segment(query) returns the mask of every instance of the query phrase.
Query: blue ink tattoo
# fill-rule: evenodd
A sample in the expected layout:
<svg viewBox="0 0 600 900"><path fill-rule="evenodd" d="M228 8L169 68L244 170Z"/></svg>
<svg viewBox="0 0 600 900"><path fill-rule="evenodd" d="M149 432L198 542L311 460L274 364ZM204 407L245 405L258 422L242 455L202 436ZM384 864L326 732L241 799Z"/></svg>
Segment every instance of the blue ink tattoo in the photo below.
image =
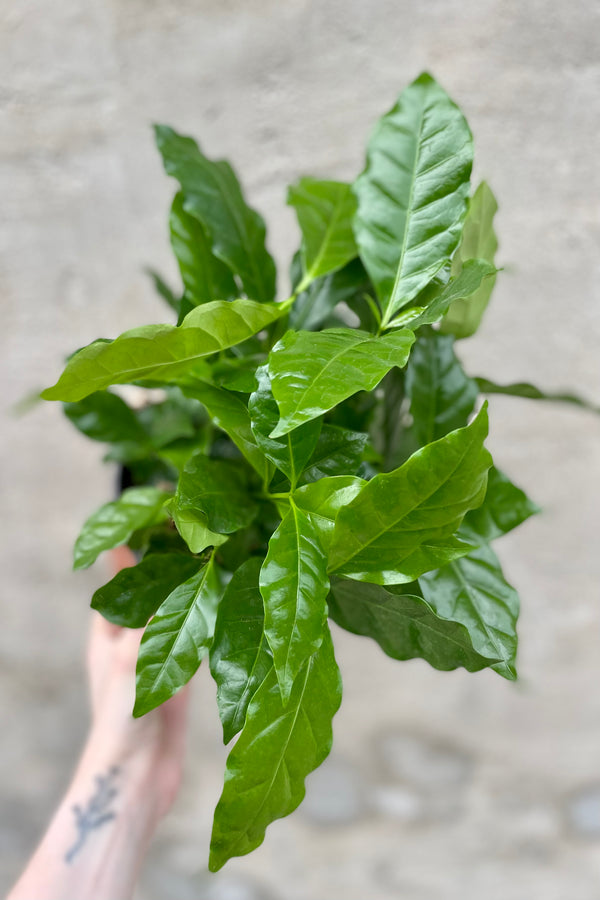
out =
<svg viewBox="0 0 600 900"><path fill-rule="evenodd" d="M112 766L105 775L99 775L95 777L96 789L85 809L75 804L73 810L78 836L76 841L65 855L65 863L70 864L85 842L90 832L99 828L106 823L116 818L116 813L110 809L111 804L118 793L115 783L120 775L120 767Z"/></svg>

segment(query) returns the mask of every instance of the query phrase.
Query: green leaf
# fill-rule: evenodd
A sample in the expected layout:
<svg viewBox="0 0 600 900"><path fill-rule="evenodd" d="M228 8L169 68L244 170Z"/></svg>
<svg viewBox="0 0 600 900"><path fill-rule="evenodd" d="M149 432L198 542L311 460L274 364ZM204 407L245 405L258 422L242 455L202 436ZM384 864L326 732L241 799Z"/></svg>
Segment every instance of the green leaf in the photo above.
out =
<svg viewBox="0 0 600 900"><path fill-rule="evenodd" d="M600 406L595 405L581 396L568 392L545 392L531 384L523 382L501 385L485 378L477 377L475 379L481 392L487 394L501 394L529 399L572 404L600 414Z"/></svg>
<svg viewBox="0 0 600 900"><path fill-rule="evenodd" d="M173 393L162 402L149 404L141 408L137 413L138 419L148 434L153 448L157 450L179 439L195 437L197 427L204 425L206 420L202 409L199 404L180 395L177 389L170 389Z"/></svg>
<svg viewBox="0 0 600 900"><path fill-rule="evenodd" d="M169 219L171 243L172 248L178 263L187 298L192 307L215 300L231 300L237 297L239 293L231 270L212 251L212 245L204 228L199 220L186 212L184 207L185 197L181 192L174 197Z"/></svg>
<svg viewBox="0 0 600 900"><path fill-rule="evenodd" d="M217 703L223 728L224 743L228 743L243 728L249 703L271 670L273 663L264 632L264 609L259 587L259 577L262 561L259 557L251 557L236 570L227 586L218 608L213 643L210 650L210 662L211 672L217 685Z"/></svg>
<svg viewBox="0 0 600 900"><path fill-rule="evenodd" d="M265 610L265 634L272 652L276 671L284 703L289 699L295 679L305 662L322 642L327 612L325 601L329 587L326 556L319 542L317 533L308 515L290 500L290 509L269 541L268 553L261 570L259 582Z"/></svg>
<svg viewBox="0 0 600 900"><path fill-rule="evenodd" d="M323 425L316 446L307 466L302 475L302 482L312 482L327 476L333 476L351 474L356 472L362 459L366 443L368 439L368 434L330 425Z"/></svg>
<svg viewBox="0 0 600 900"><path fill-rule="evenodd" d="M493 193L486 182L481 182L470 201L460 243L452 262L452 276L458 276L469 259L479 258L493 265L497 248L497 240L493 226L493 219L498 207ZM465 338L475 333L479 325L490 298L495 282L495 274L483 282L479 288L469 297L456 299L446 314L441 324L441 332L454 334L458 338Z"/></svg>
<svg viewBox="0 0 600 900"><path fill-rule="evenodd" d="M217 570L212 558L205 566L188 580L174 589L161 605L147 626L142 637L136 669L136 696L133 715L139 717L156 708L171 697L192 678L209 648L212 640L216 615L221 589Z"/></svg>
<svg viewBox="0 0 600 900"><path fill-rule="evenodd" d="M248 486L244 471L237 463L224 460L213 460L201 452L195 454L187 463L179 480L173 508L179 512L186 510L202 513L210 530L219 533L229 534L249 525L257 514L257 505L248 492Z"/></svg>
<svg viewBox="0 0 600 900"><path fill-rule="evenodd" d="M429 329L419 334L406 368L405 390L410 402L410 413L413 419L412 428L419 445L423 446L442 437L451 431L464 426L473 410L478 396L477 382L467 376L455 354L453 346L454 340L452 336L445 336Z"/></svg>
<svg viewBox="0 0 600 900"><path fill-rule="evenodd" d="M96 591L92 597L91 606L98 611L109 621L122 627L135 628L144 627L163 601L177 585L189 578L201 566L200 559L180 553L153 553L144 557L137 565L123 569L116 574L113 579Z"/></svg>
<svg viewBox="0 0 600 900"><path fill-rule="evenodd" d="M117 395L106 391L99 391L78 402L65 404L63 408L66 416L83 434L92 439L100 442L125 444L131 453L149 448L149 436L140 423L134 411Z"/></svg>
<svg viewBox="0 0 600 900"><path fill-rule="evenodd" d="M492 289L497 271L493 265L481 259L470 259L465 262L458 275L450 279L447 284L436 284L434 279L417 297L415 304L401 311L390 324L390 327L408 327L415 331L420 326L437 322L451 308L458 308L459 303L465 303L466 308L470 302L476 303L477 299L489 284ZM441 332L450 330L442 327Z"/></svg>
<svg viewBox="0 0 600 900"><path fill-rule="evenodd" d="M306 663L296 679L288 704L283 706L274 668L258 689L249 706L245 726L227 761L224 789L216 809L212 835L209 869L216 872L230 858L247 854L263 842L267 826L276 819L290 814L301 802L305 794L304 781L307 775L321 764L329 753L332 743L332 720L341 702L341 678L335 659L330 635L327 628L321 647Z"/></svg>
<svg viewBox="0 0 600 900"><path fill-rule="evenodd" d="M461 527L468 540L474 541L476 536L482 542L488 542L505 534L517 527L534 514L541 510L530 500L522 490L512 483L508 477L493 466L489 471L486 495L481 506L468 512Z"/></svg>
<svg viewBox="0 0 600 900"><path fill-rule="evenodd" d="M248 296L257 301L272 301L275 295L275 265L265 246L265 224L260 215L246 204L239 183L231 166L226 161L211 161L204 156L193 139L178 134L166 125L156 125L155 130L156 143L163 160L165 171L179 182L183 191L185 212L197 218L209 236L213 253L239 277Z"/></svg>
<svg viewBox="0 0 600 900"><path fill-rule="evenodd" d="M74 569L87 568L95 561L101 552L126 543L135 531L166 519L167 515L163 507L170 494L153 487L133 487L124 491L118 500L103 505L87 519L75 544L74 551Z"/></svg>
<svg viewBox="0 0 600 900"><path fill-rule="evenodd" d="M208 527L206 515L200 511L190 507L179 508L171 501L170 511L178 532L192 553L196 554L200 553L209 547L219 547L228 540L228 535L214 532Z"/></svg>
<svg viewBox="0 0 600 900"><path fill-rule="evenodd" d="M268 459L289 478L293 490L306 464L312 455L320 433L321 421L316 419L281 437L273 438L271 433L277 424L279 416L277 405L274 400L267 365L257 368L256 375L258 386L249 399L248 410L250 415L253 433L260 448Z"/></svg>
<svg viewBox="0 0 600 900"><path fill-rule="evenodd" d="M58 382L41 393L44 400L77 401L112 384L130 383L145 379L158 379L162 382L169 382L195 366L204 357L242 342L274 321L288 309L288 303L262 304L244 299L230 301L215 301L193 309L179 326L149 325L127 331L113 341L95 341L72 356Z"/></svg>
<svg viewBox="0 0 600 900"><path fill-rule="evenodd" d="M252 431L250 416L246 404L236 395L224 389L213 386L198 380L189 380L181 386L185 394L198 399L206 408L214 424L225 432L264 481L268 481L272 469L262 450L259 446Z"/></svg>
<svg viewBox="0 0 600 900"><path fill-rule="evenodd" d="M338 513L330 553L329 572L379 584L391 584L411 581L423 572L441 566L441 559L461 555L469 548L453 537L466 512L480 504L485 494L488 470L492 461L482 444L488 429L487 412L485 406L470 426L456 431L416 452L403 466L387 474L378 474L368 482L355 499Z"/></svg>
<svg viewBox="0 0 600 900"><path fill-rule="evenodd" d="M398 660L421 658L437 669L445 671L463 667L468 671L474 672L499 661L499 657L491 658L483 656L474 650L467 629L460 624L440 617L422 596L405 592L397 587L385 588L377 585L342 579L333 579L328 601L330 617L339 625L352 633L370 637L377 642L388 656Z"/></svg>
<svg viewBox="0 0 600 900"><path fill-rule="evenodd" d="M356 258L340 269L315 280L299 294L290 311L289 320L290 327L296 330L316 330L329 318L335 308L342 303L348 304L372 290L372 286L360 259Z"/></svg>
<svg viewBox="0 0 600 900"><path fill-rule="evenodd" d="M419 579L419 585L425 599L441 617L460 623L466 627L469 632L474 649L483 656L494 657L502 661L492 666L498 673L512 681L517 677L514 663L517 646L516 623L519 610L519 599L515 590L506 582L497 557L489 546L483 545L465 556L436 571L422 575Z"/></svg>
<svg viewBox="0 0 600 900"><path fill-rule="evenodd" d="M303 238L302 247L302 256L304 275L297 292L303 291L314 279L341 268L356 256L358 252L352 228L352 220L356 210L357 203L349 184L333 181L320 181L312 178L304 177L288 189L287 203L295 208Z"/></svg>
<svg viewBox="0 0 600 900"><path fill-rule="evenodd" d="M322 478L315 482L304 485L296 490L293 495L294 502L304 511L310 513L310 520L318 535L319 541L326 555L329 551L336 517L339 511L355 499L367 482L360 477L348 475L339 475Z"/></svg>
<svg viewBox="0 0 600 900"><path fill-rule="evenodd" d="M272 350L269 357L269 369L273 393L282 417L271 436L278 437L327 411L360 390L370 391L376 386L390 368L406 364L415 337L409 330L400 330L377 337L362 331L346 328L335 328L316 333L288 331Z"/></svg>
<svg viewBox="0 0 600 900"><path fill-rule="evenodd" d="M355 222L355 233L361 257L377 291L386 324L427 285L443 265L447 263L458 244L465 215L473 153L471 133L462 113L430 75L423 74L404 91L391 111L380 119L368 144L366 169L353 186L359 203Z"/></svg>

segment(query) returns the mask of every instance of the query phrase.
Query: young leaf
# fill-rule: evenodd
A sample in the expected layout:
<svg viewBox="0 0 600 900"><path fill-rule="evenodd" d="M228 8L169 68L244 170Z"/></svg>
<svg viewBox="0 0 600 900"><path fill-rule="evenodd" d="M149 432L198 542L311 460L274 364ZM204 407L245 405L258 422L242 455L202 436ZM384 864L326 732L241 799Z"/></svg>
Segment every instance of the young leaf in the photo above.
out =
<svg viewBox="0 0 600 900"><path fill-rule="evenodd" d="M435 279L416 297L414 305L404 309L390 322L390 327L408 327L413 330L427 324L432 324L441 319L451 306L458 308L458 304L464 302L466 307L471 302L476 303L478 298L487 287L488 283L493 287L497 270L492 264L480 259L470 259L465 262L458 275L452 278L445 284L436 284ZM449 330L442 327L441 332Z"/></svg>
<svg viewBox="0 0 600 900"><path fill-rule="evenodd" d="M392 586L386 589L382 586L343 579L333 579L328 602L330 616L339 625L352 633L370 637L376 641L387 655L398 660L422 658L435 668L445 671L463 667L472 673L499 661L499 657L491 658L481 655L474 650L467 629L460 624L441 618L419 594L407 593L397 587Z"/></svg>
<svg viewBox="0 0 600 900"><path fill-rule="evenodd" d="M101 552L126 543L135 531L157 523L168 518L163 505L170 495L156 488L147 486L130 488L124 491L119 499L103 505L87 519L76 541L74 549L74 569L87 568L95 561Z"/></svg>
<svg viewBox="0 0 600 900"><path fill-rule="evenodd" d="M302 486L294 492L293 497L295 504L306 512L310 513L310 520L318 535L319 541L325 553L328 553L334 529L335 520L339 510L349 504L360 492L367 482L360 477L348 475L339 475L321 478L317 481Z"/></svg>
<svg viewBox="0 0 600 900"><path fill-rule="evenodd" d="M478 396L477 383L466 375L453 350L454 340L452 336L444 336L429 329L419 334L406 368L405 389L410 402L410 413L413 419L413 431L419 445L423 446L442 437L451 431L464 426L473 410Z"/></svg>
<svg viewBox="0 0 600 900"><path fill-rule="evenodd" d="M327 572L327 560L309 516L296 506L291 499L289 511L269 541L268 553L261 570L259 582L265 610L265 634L273 655L274 664L284 704L288 701L295 679L305 662L320 645L323 638L326 615L325 601L329 587Z"/></svg>
<svg viewBox="0 0 600 900"><path fill-rule="evenodd" d="M179 507L172 501L169 508L178 532L192 553L197 554L209 547L218 547L227 541L228 535L214 532L208 527L206 515L199 510L191 507Z"/></svg>
<svg viewBox="0 0 600 900"><path fill-rule="evenodd" d="M117 395L106 391L99 391L76 403L65 404L63 408L66 416L82 433L93 440L115 444L123 444L132 453L148 451L149 436L140 423L134 411Z"/></svg>
<svg viewBox="0 0 600 900"><path fill-rule="evenodd" d="M406 364L415 335L409 330L400 330L377 337L362 331L346 328L335 328L316 333L288 331L272 350L269 357L269 369L273 392L281 414L280 422L270 436L279 437L322 414L357 392L372 390L393 366L401 367Z"/></svg>
<svg viewBox="0 0 600 900"><path fill-rule="evenodd" d="M381 584L401 583L411 581L423 572L441 566L441 559L465 554L469 548L453 537L466 512L482 503L486 488L487 472L493 460L482 445L488 429L487 412L485 406L470 426L456 431L418 451L401 467L387 474L378 474L368 482L355 499L339 512L336 520L329 560L329 572Z"/></svg>
<svg viewBox="0 0 600 900"><path fill-rule="evenodd" d="M358 432L332 425L323 425L316 446L307 466L303 472L301 480L304 483L316 481L324 477L351 474L357 471L360 464L368 437L366 433ZM297 434L297 430L290 435Z"/></svg>
<svg viewBox="0 0 600 900"><path fill-rule="evenodd" d="M116 574L113 579L97 590L92 597L91 606L98 611L109 621L122 627L135 628L144 627L163 601L177 585L189 578L200 566L200 559L180 553L153 553L144 557L137 565L123 569Z"/></svg>
<svg viewBox="0 0 600 900"><path fill-rule="evenodd" d="M334 309L341 303L348 303L373 290L361 260L356 258L340 269L314 281L299 294L290 311L289 326L295 330L304 330L308 331L318 329L331 315Z"/></svg>
<svg viewBox="0 0 600 900"><path fill-rule="evenodd" d="M136 697L133 713L135 717L141 716L165 702L190 680L198 668L211 643L221 589L217 571L212 558L207 564L187 581L175 588L163 602L147 626L142 637L136 670Z"/></svg>
<svg viewBox="0 0 600 900"><path fill-rule="evenodd" d="M477 377L475 379L481 392L487 394L501 394L529 399L572 404L586 409L596 413L600 413L600 407L580 396L569 392L545 392L531 384L522 382L505 385L501 385L485 378Z"/></svg>
<svg viewBox="0 0 600 900"><path fill-rule="evenodd" d="M201 452L191 457L184 469L179 481L173 507L174 511L189 510L202 513L210 530L219 533L229 534L249 525L257 514L257 505L248 492L247 480L243 469L231 461L211 459Z"/></svg>
<svg viewBox="0 0 600 900"><path fill-rule="evenodd" d="M522 490L515 485L498 469L493 466L489 471L486 495L481 506L468 512L460 529L471 542L477 539L480 543L488 542L505 534L517 527L532 515L538 513L539 509L526 495Z"/></svg>
<svg viewBox="0 0 600 900"><path fill-rule="evenodd" d="M313 280L341 268L356 256L358 252L352 229L352 220L355 213L357 204L350 185L333 181L321 181L305 177L289 188L287 202L295 208L303 238L302 247L302 255L304 275L298 289L298 293L305 289Z"/></svg>
<svg viewBox="0 0 600 900"><path fill-rule="evenodd" d="M497 557L489 546L483 545L465 556L436 571L426 573L419 578L419 585L425 599L441 617L460 623L468 629L474 649L480 654L502 660L492 667L504 677L513 680L517 677L514 665L517 646L516 625L519 609L519 601L517 593L505 580Z"/></svg>
<svg viewBox="0 0 600 900"><path fill-rule="evenodd" d="M236 395L224 389L203 382L198 379L188 379L181 387L186 396L195 397L205 406L214 424L225 432L261 477L263 481L268 483L273 468L256 441L252 430L250 416L246 404Z"/></svg>
<svg viewBox="0 0 600 900"><path fill-rule="evenodd" d="M249 703L272 668L273 663L264 632L264 609L259 587L259 577L262 561L259 557L251 557L235 571L219 604L213 642L210 651L210 669L217 686L217 703L223 728L224 744L228 743L243 728Z"/></svg>
<svg viewBox="0 0 600 900"><path fill-rule="evenodd" d="M270 461L289 478L293 490L315 448L321 428L321 421L315 419L298 428L293 432L277 438L272 437L271 433L277 424L279 416L277 405L274 400L267 366L265 365L256 370L257 388L249 399L248 410L250 415L253 434L261 450Z"/></svg>
<svg viewBox="0 0 600 900"><path fill-rule="evenodd" d="M184 207L185 199L183 193L178 193L173 200L169 220L171 245L178 263L187 298L190 302L191 308L214 300L231 300L237 297L239 292L231 271L220 259L213 254L211 243L205 230L199 220L186 212Z"/></svg>
<svg viewBox="0 0 600 900"><path fill-rule="evenodd" d="M497 248L497 240L493 226L493 219L498 207L493 193L485 181L481 183L470 200L460 243L452 262L452 276L459 275L468 260L479 258L493 265ZM441 323L441 332L453 334L458 338L465 338L475 333L479 325L490 298L495 282L495 273L483 282L477 291L471 297L455 299Z"/></svg>
<svg viewBox="0 0 600 900"><path fill-rule="evenodd" d="M180 183L184 197L184 210L199 220L209 237L214 254L228 266L240 279L248 296L257 301L272 301L275 295L275 265L265 246L266 225L260 215L246 204L239 183L231 166L226 161L211 161L202 154L194 140L180 135L167 126L157 125L155 129L156 144L163 159L165 171Z"/></svg>
<svg viewBox="0 0 600 900"><path fill-rule="evenodd" d="M262 304L246 299L230 301L214 301L193 309L179 326L159 325L148 325L125 332L113 341L96 341L80 350L70 358L64 371L56 384L42 392L41 396L47 400L78 401L90 394L114 384L130 383L145 379L157 379L167 383L193 368L204 357L242 342L274 321L288 309L287 304Z"/></svg>
<svg viewBox="0 0 600 900"><path fill-rule="evenodd" d="M260 685L249 706L244 728L228 759L223 792L216 809L212 835L209 869L216 872L230 858L247 854L263 842L267 826L276 819L290 814L301 802L305 794L304 781L307 775L321 764L330 752L332 741L332 720L341 702L341 678L335 659L330 635L325 625L325 634L320 648L304 665L296 680L288 704L283 705L274 668Z"/></svg>
<svg viewBox="0 0 600 900"><path fill-rule="evenodd" d="M368 145L366 169L353 186L359 204L355 222L355 233L361 257L375 286L384 315L384 325L391 321L396 312L412 300L450 259L458 244L465 214L473 155L471 132L461 112L432 77L424 73L401 94L396 105L378 122Z"/></svg>

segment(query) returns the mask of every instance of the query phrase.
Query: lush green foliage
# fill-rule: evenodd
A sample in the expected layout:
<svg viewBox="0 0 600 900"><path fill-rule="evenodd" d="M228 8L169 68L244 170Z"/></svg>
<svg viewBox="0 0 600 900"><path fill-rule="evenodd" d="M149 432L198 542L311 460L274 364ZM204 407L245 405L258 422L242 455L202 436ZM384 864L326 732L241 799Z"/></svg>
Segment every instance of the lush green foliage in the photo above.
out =
<svg viewBox="0 0 600 900"><path fill-rule="evenodd" d="M493 193L484 182L471 194L472 136L461 111L430 76L422 75L402 93L393 109L379 121L368 144L366 168L352 185L303 177L288 192L303 238L291 270L293 296L275 302L275 265L266 248L264 220L247 204L231 166L206 158L193 140L161 125L155 133L166 171L179 182L168 221L184 289L177 293L154 273L155 286L176 314L176 325L146 325L76 351L44 398L63 401L67 416L86 436L109 445L108 458L126 466L133 486L89 517L75 546L75 568L91 565L101 551L128 542L140 560L97 591L91 604L112 621L128 627L146 626L140 649L134 715L141 715L169 698L187 682L208 654L226 743L239 734L227 763L224 791L216 809L210 863L213 869L261 844L268 823L291 812L303 800L305 776L323 761L331 747L333 717L341 702L341 683L327 620L374 640L393 659L421 658L440 670L492 668L514 680L518 597L506 580L490 543L526 520L537 508L493 464L484 443L489 422L484 392L548 399L532 385L500 386L465 374L454 343L477 330L496 278ZM164 391L136 409L110 387L130 383Z"/></svg>

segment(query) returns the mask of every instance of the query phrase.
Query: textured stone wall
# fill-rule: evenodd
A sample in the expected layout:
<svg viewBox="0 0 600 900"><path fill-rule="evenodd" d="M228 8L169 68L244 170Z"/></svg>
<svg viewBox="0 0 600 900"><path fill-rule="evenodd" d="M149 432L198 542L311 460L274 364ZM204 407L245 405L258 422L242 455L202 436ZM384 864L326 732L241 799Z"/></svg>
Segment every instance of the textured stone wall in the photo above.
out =
<svg viewBox="0 0 600 900"><path fill-rule="evenodd" d="M498 226L504 270L479 337L460 346L468 371L503 380L531 380L550 389L569 385L600 401L599 216L600 8L595 0L370 0L169 0L22 0L2 5L0 39L0 280L2 396L2 595L0 727L0 878L6 887L23 863L64 787L87 725L81 660L90 592L107 577L101 565L83 575L69 573L71 544L84 517L110 493L112 474L99 468L101 450L78 437L50 404L16 421L9 410L16 399L54 379L65 353L92 340L165 316L141 269L148 263L175 278L167 244L166 215L173 187L162 172L148 125L160 120L197 135L207 153L232 158L254 203L268 219L270 247L285 267L298 237L292 214L283 204L286 184L302 173L351 179L360 169L369 126L423 68L433 72L465 110L476 137L476 177L487 177L500 199ZM600 561L599 555L600 419L584 412L500 398L491 402L491 446L499 464L544 507L544 513L498 547L506 570L523 597L519 685L513 686L494 674L436 673L420 661L395 664L365 640L335 633L346 689L331 760L310 781L305 808L271 827L264 848L213 877L204 873L212 809L219 793L224 759L208 671L197 678L188 772L182 798L159 835L139 893L140 900L204 898L208 900L438 900L597 899L600 868Z"/></svg>

